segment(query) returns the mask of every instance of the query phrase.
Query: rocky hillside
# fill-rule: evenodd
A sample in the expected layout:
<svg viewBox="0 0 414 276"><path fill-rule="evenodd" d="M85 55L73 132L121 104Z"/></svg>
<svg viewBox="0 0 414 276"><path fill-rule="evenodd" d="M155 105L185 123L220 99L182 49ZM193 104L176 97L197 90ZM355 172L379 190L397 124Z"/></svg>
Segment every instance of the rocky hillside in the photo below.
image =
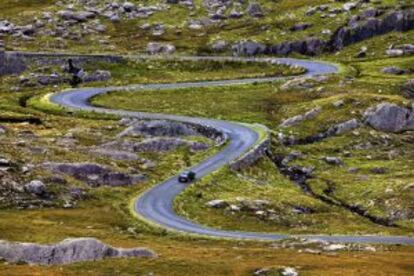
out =
<svg viewBox="0 0 414 276"><path fill-rule="evenodd" d="M377 35L381 35L393 31L407 31L414 27L414 16L413 5L408 1L295 1L280 0L276 1L191 0L141 1L76 1L72 0L52 1L43 1L36 10L20 1L18 5L8 0L1 4L10 12L0 12L0 35L4 37L10 49L32 49L53 50L76 49L83 52L100 51L127 51L157 53L161 52L170 53L176 51L192 53L229 52L242 55L267 54L284 55L294 53L309 55L316 55L326 51L337 51L349 45Z"/></svg>

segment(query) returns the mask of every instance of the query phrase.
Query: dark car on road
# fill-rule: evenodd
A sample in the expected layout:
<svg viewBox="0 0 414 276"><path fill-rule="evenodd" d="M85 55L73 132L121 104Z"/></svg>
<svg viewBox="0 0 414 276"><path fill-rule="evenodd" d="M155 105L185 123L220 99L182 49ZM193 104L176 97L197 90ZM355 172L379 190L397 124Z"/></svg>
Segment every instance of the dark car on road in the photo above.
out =
<svg viewBox="0 0 414 276"><path fill-rule="evenodd" d="M181 183L188 183L194 181L196 176L196 173L192 171L185 171L179 175L178 180Z"/></svg>

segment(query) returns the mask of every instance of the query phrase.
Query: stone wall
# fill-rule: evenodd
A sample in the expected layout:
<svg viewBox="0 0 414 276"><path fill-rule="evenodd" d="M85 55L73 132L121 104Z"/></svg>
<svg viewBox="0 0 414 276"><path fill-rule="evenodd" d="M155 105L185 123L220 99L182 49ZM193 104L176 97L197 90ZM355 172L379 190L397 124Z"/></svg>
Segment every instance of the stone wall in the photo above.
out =
<svg viewBox="0 0 414 276"><path fill-rule="evenodd" d="M253 165L260 159L267 155L271 148L271 140L270 133L267 133L268 137L252 149L236 160L230 163L230 168L234 171L240 171L249 167Z"/></svg>
<svg viewBox="0 0 414 276"><path fill-rule="evenodd" d="M4 75L15 74L19 74L25 70L26 66L23 60L15 55L14 54L6 53L5 50L4 44L1 40L0 43L0 76Z"/></svg>

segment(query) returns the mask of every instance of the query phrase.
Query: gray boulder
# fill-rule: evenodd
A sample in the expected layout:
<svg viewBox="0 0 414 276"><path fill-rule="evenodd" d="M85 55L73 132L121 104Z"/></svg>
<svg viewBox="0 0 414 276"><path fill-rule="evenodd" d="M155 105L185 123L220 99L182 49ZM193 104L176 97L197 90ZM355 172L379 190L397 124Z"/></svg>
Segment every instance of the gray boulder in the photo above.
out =
<svg viewBox="0 0 414 276"><path fill-rule="evenodd" d="M181 147L188 147L192 151L200 151L208 149L209 147L208 145L203 143L183 140L184 139L170 138L151 138L145 140L142 142L134 144L133 148L134 152L164 152L173 150L177 149Z"/></svg>
<svg viewBox="0 0 414 276"><path fill-rule="evenodd" d="M260 4L256 2L250 2L247 8L247 12L250 16L255 17L263 17L263 12L262 8Z"/></svg>
<svg viewBox="0 0 414 276"><path fill-rule="evenodd" d="M410 79L412 80L409 80L405 83L404 83L402 87L402 91L410 98L414 98L414 79Z"/></svg>
<svg viewBox="0 0 414 276"><path fill-rule="evenodd" d="M321 112L321 108L319 107L317 107L313 109L306 112L306 113L302 115L298 115L287 119L283 121L280 125L280 127L290 127L298 124L306 120L309 120L314 118Z"/></svg>
<svg viewBox="0 0 414 276"><path fill-rule="evenodd" d="M211 48L213 52L224 52L228 47L228 45L226 41L222 40L217 40L219 41L216 41L212 44Z"/></svg>
<svg viewBox="0 0 414 276"><path fill-rule="evenodd" d="M381 18L369 18L357 24L353 24L352 26L343 26L336 31L329 42L329 47L334 51L340 50L347 46L367 39L375 36L380 35L394 31L406 31L414 28L414 9L407 9L405 10L401 10L393 11L385 15Z"/></svg>
<svg viewBox="0 0 414 276"><path fill-rule="evenodd" d="M7 133L7 128L4 126L0 125L0 135L3 135Z"/></svg>
<svg viewBox="0 0 414 276"><path fill-rule="evenodd" d="M217 209L221 208L225 208L229 206L229 203L223 200L219 199L214 199L216 200L212 200L206 203L207 206L213 208L217 208Z"/></svg>
<svg viewBox="0 0 414 276"><path fill-rule="evenodd" d="M154 42L149 42L147 46L147 52L152 55L157 54L171 54L175 52L176 50L175 46L171 44L162 43Z"/></svg>
<svg viewBox="0 0 414 276"><path fill-rule="evenodd" d="M90 151L92 154L109 158L116 160L123 160L130 161L139 160L139 158L136 154L126 151L113 150L101 148L97 148Z"/></svg>
<svg viewBox="0 0 414 276"><path fill-rule="evenodd" d="M312 56L320 54L326 50L327 44L326 42L318 38L313 37L309 37L302 40L281 42L283 43L273 45L268 47L267 52L271 54L280 55L287 55L293 53L299 53L304 55L308 55Z"/></svg>
<svg viewBox="0 0 414 276"><path fill-rule="evenodd" d="M386 67L381 70L381 72L387 74L400 75L409 73L409 71L404 69L399 68L395 66L389 66L391 67Z"/></svg>
<svg viewBox="0 0 414 276"><path fill-rule="evenodd" d="M94 261L109 258L132 257L138 257L153 258L157 255L152 251L145 248L134 248L128 249L116 248L109 246L94 238L76 238L74 239L66 239L59 243L47 245L41 245L33 243L20 243L4 241L0 241L0 258L12 263L23 263L43 265L50 265L67 264L84 261Z"/></svg>
<svg viewBox="0 0 414 276"><path fill-rule="evenodd" d="M296 24L289 28L289 30L293 32L298 31L302 31L307 29L313 25L310 23L299 23L297 24Z"/></svg>
<svg viewBox="0 0 414 276"><path fill-rule="evenodd" d="M334 165L338 166L343 164L343 162L340 158L336 157L332 157L328 156L329 157L324 157L323 159L327 164Z"/></svg>
<svg viewBox="0 0 414 276"><path fill-rule="evenodd" d="M20 74L26 70L26 65L22 58L15 54L6 53L0 44L0 76L5 75L16 74Z"/></svg>
<svg viewBox="0 0 414 276"><path fill-rule="evenodd" d="M359 127L360 125L360 124L357 119L351 119L351 120L341 123L332 126L328 129L327 134L328 136L339 135L346 133Z"/></svg>
<svg viewBox="0 0 414 276"><path fill-rule="evenodd" d="M382 103L374 107L372 107L365 111L364 115L364 119L367 124L376 129L381 131L398 133L399 132L410 130L414 130L414 112L412 108L408 109L391 103Z"/></svg>
<svg viewBox="0 0 414 276"><path fill-rule="evenodd" d="M160 120L154 120L150 121L140 121L132 125L119 134L118 137L131 136L143 136L147 137L154 136L168 136L172 137L181 136L193 136L200 135L194 129L182 123L170 121Z"/></svg>
<svg viewBox="0 0 414 276"><path fill-rule="evenodd" d="M28 192L36 195L39 196L43 195L46 191L46 189L45 184L41 181L37 180L33 180L24 186L24 189Z"/></svg>
<svg viewBox="0 0 414 276"><path fill-rule="evenodd" d="M242 41L233 45L232 48L233 54L237 56L252 56L261 54L265 53L266 47L265 45L257 42L251 41Z"/></svg>
<svg viewBox="0 0 414 276"><path fill-rule="evenodd" d="M115 172L106 167L98 164L90 163L44 163L43 167L55 173L60 173L69 175L73 177L78 180L86 182L89 185L93 187L98 187L103 185L108 186L120 186L131 185L145 181L145 177L141 175L132 175L124 173L119 172Z"/></svg>
<svg viewBox="0 0 414 276"><path fill-rule="evenodd" d="M67 20L72 20L80 22L84 22L90 19L92 19L96 17L96 14L92 12L88 11L82 11L76 12L68 10L62 10L57 13L62 19Z"/></svg>
<svg viewBox="0 0 414 276"><path fill-rule="evenodd" d="M111 73L111 72L104 70L96 70L96 71L90 74L86 74L83 78L83 81L86 82L96 82L107 81L112 78Z"/></svg>

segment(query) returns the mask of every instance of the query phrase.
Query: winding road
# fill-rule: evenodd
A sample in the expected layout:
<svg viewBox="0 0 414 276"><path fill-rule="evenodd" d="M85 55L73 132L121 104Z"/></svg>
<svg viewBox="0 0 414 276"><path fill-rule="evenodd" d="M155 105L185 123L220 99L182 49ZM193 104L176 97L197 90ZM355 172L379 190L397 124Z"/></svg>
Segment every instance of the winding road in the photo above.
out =
<svg viewBox="0 0 414 276"><path fill-rule="evenodd" d="M144 84L116 87L94 88L82 88L60 92L52 95L50 101L73 110L81 110L144 119L161 119L206 125L216 128L228 136L229 142L224 149L215 155L203 161L191 169L196 172L199 178L211 173L237 159L250 150L258 142L259 134L253 129L245 125L234 122L210 119L189 117L155 113L148 113L109 109L92 106L89 101L94 96L113 91L122 91L129 90L133 91L159 89L194 88L198 87L217 86L263 82L268 82L283 79L278 77L262 78L230 80L160 84ZM150 189L136 199L134 207L136 213L148 222L169 230L212 237L235 239L266 240L274 241L293 237L290 235L252 232L226 231L208 227L195 223L177 215L174 211L173 205L174 199L188 186L178 182L177 177L173 177ZM174 59L187 60L245 60L257 62L275 62L300 66L307 69L306 75L310 76L337 73L338 69L336 66L322 62L284 58L246 58L220 57L173 57ZM339 236L321 235L295 235L302 237L333 242L360 243L407 244L414 244L414 238L401 236L361 236L343 235Z"/></svg>

